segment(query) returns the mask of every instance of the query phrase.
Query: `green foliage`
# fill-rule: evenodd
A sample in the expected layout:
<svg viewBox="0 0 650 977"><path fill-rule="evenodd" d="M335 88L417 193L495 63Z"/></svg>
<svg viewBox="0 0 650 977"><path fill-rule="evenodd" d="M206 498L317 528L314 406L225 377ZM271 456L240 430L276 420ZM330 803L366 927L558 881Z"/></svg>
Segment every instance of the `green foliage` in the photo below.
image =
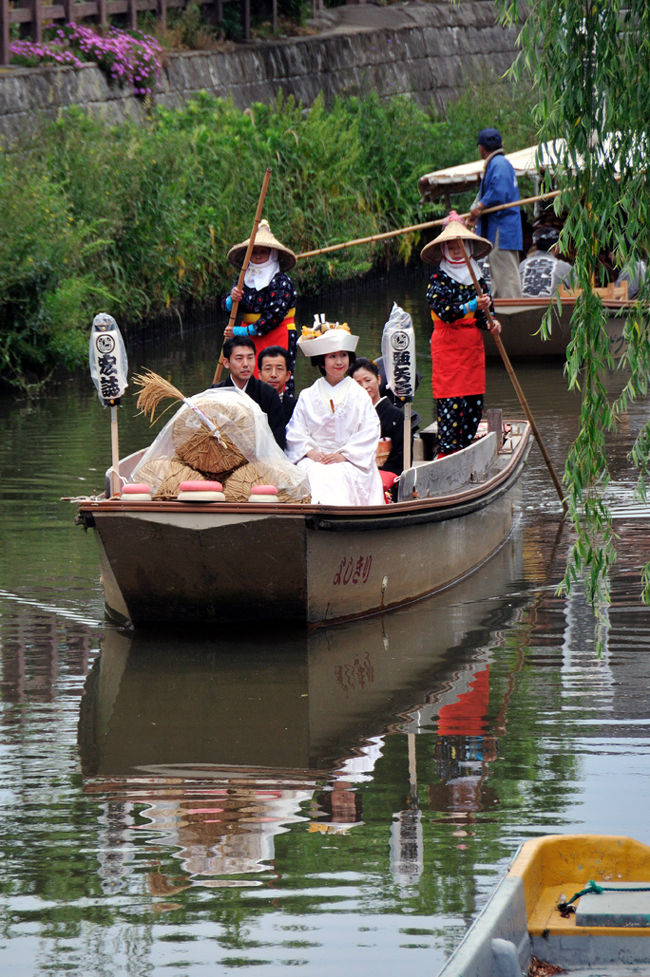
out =
<svg viewBox="0 0 650 977"><path fill-rule="evenodd" d="M503 23L521 25L519 71L531 74L538 92L537 118L541 140L558 139L556 181L562 193L554 206L568 215L561 237L562 250L575 255L575 273L582 292L572 319L572 337L567 354L568 385L579 388L582 396L581 427L565 467L566 494L576 538L564 581L566 588L583 578L586 592L596 607L609 601L608 574L617 555L611 514L603 496L609 481L607 435L616 432L618 417L633 398L646 395L650 363L648 282L626 325L627 352L622 365L630 374L620 398L610 403L602 382L604 372L613 368L605 330L605 313L595 288L603 283L602 255L614 255L619 266L647 257L650 209L648 193L647 93L650 83L650 5L644 0L608 0L608 4L578 0L540 0L531 7L516 0L499 0ZM645 429L635 444L631 458L641 471L642 490L649 463L650 440Z"/></svg>
<svg viewBox="0 0 650 977"><path fill-rule="evenodd" d="M51 180L44 160L35 147L32 155L11 159L0 154L0 209L4 229L0 237L0 373L20 388L34 390L45 384L58 364L71 369L80 363L80 334L74 329L75 319L84 324L84 343L87 349L87 322L96 301L107 301L109 292L94 280L93 267L99 252L106 244L101 235L101 221L76 218L66 197Z"/></svg>
<svg viewBox="0 0 650 977"><path fill-rule="evenodd" d="M168 308L182 312L185 302L199 303L227 291L234 274L225 257L232 243L248 238L266 168L273 169L263 212L275 234L301 253L432 219L420 211L417 177L433 167L455 160L451 151L474 156L476 132L484 120L478 106L463 102L442 120L404 97L382 102L374 93L364 98L338 99L329 107L319 97L308 110L291 98L278 97L273 103L239 110L229 101L202 94L179 109L154 108L147 124L128 121L113 127L73 107L0 156L0 324L4 327L0 356L0 377L20 386L42 382L60 365L70 370L86 359L86 337L93 314L101 309L132 325ZM408 261L419 239L414 234L301 259L292 275L302 295L362 274L392 260Z"/></svg>

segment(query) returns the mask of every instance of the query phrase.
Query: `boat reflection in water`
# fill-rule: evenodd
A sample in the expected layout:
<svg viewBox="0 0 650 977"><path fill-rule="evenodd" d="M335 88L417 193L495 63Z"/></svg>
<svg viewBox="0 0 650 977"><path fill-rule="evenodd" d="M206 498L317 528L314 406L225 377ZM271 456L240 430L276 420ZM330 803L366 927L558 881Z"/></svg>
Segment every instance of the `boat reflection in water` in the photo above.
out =
<svg viewBox="0 0 650 977"><path fill-rule="evenodd" d="M166 896L190 886L262 885L259 873L273 873L274 837L300 822L306 831L346 832L363 821L358 786L371 778L386 732L401 732L409 737L411 797L393 818L391 864L398 880L417 877L421 851L415 768L415 735L437 712L485 695L490 649L498 643L497 629L514 622L531 600L522 565L522 541L513 535L485 568L444 593L381 617L283 638L243 635L189 640L143 632L107 631L97 660L87 678L80 712L79 739L85 791L103 799L108 857L99 869L107 891L118 891L137 838L172 852L182 874L174 879L154 868L148 879L152 896ZM457 742L459 738L450 713L445 721Z"/></svg>

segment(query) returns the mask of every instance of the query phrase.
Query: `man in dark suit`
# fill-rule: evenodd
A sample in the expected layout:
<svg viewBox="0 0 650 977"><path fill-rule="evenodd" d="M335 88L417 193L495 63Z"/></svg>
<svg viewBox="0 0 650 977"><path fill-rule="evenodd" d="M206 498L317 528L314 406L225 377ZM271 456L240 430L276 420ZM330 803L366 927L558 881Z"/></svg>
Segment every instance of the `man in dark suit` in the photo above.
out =
<svg viewBox="0 0 650 977"><path fill-rule="evenodd" d="M229 371L230 375L227 379L211 386L218 388L233 386L244 392L256 402L267 417L270 428L279 447L284 450L286 444L284 415L281 401L275 390L268 384L254 377L256 349L253 341L248 337L227 338L223 346L222 357L224 365Z"/></svg>
<svg viewBox="0 0 650 977"><path fill-rule="evenodd" d="M258 353L257 362L259 375L262 380L274 388L278 394L282 403L285 426L289 423L298 398L286 392L286 385L291 378L290 357L288 350L281 346L275 345L264 348Z"/></svg>

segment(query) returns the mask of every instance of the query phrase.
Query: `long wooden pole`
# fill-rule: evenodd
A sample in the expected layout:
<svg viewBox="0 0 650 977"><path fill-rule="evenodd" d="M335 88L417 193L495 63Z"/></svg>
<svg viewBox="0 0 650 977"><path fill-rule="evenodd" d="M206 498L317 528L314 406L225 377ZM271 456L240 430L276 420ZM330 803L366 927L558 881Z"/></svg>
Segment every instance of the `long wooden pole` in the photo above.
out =
<svg viewBox="0 0 650 977"><path fill-rule="evenodd" d="M253 226L237 283L237 286L240 290L243 286L245 274L249 264L251 255L253 249L264 202L271 174L271 168L267 168L264 178L258 202ZM216 370L213 379L213 383L219 382L223 368L223 343L221 350ZM233 301L227 328L233 325L236 319L239 302Z"/></svg>
<svg viewBox="0 0 650 977"><path fill-rule="evenodd" d="M441 218L434 220L372 235L367 237L355 239L298 254L296 259L303 259L328 253L348 247L384 240L399 235L423 230L442 225L447 218ZM561 191L557 190L543 194L522 199L488 208L482 211L482 215L522 205L538 202L542 200L551 199L559 195ZM458 216L462 219L470 216L469 212Z"/></svg>
<svg viewBox="0 0 650 977"><path fill-rule="evenodd" d="M112 464L110 474L111 497L118 496L120 489L119 462L119 443L117 406L112 404L111 407L111 452Z"/></svg>
<svg viewBox="0 0 650 977"><path fill-rule="evenodd" d="M568 509L561 483L548 453L525 396L504 346L500 336L497 331L490 331L492 335L519 400L529 422L534 435L547 466L566 516ZM477 279L462 238L456 238L461 247L465 261L470 273L478 297L484 294ZM494 326L494 320L488 308L486 315L491 326Z"/></svg>

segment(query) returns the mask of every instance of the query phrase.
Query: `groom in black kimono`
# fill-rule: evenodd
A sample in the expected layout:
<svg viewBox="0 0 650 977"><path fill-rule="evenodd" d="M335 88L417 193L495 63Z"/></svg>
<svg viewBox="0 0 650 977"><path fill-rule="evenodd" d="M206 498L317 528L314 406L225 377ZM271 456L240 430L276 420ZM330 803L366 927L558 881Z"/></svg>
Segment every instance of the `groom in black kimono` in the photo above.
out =
<svg viewBox="0 0 650 977"><path fill-rule="evenodd" d="M254 377L256 358L256 350L252 339L245 337L234 337L226 340L223 346L222 357L224 365L231 375L225 380L211 386L215 388L236 387L254 400L266 415L273 435L280 448L284 450L286 444L284 415L281 401L276 391L268 384Z"/></svg>

